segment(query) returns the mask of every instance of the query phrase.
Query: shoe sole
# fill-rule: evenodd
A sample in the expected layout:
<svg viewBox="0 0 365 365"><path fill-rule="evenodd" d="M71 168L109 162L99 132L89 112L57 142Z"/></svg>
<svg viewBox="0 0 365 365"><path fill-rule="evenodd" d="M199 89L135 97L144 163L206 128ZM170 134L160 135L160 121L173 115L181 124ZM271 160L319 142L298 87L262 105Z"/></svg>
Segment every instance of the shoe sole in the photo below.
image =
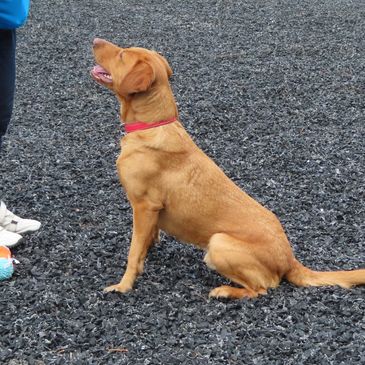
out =
<svg viewBox="0 0 365 365"><path fill-rule="evenodd" d="M30 230L31 229L26 230L13 232L13 233L24 234L37 232L39 228L38 229Z"/></svg>

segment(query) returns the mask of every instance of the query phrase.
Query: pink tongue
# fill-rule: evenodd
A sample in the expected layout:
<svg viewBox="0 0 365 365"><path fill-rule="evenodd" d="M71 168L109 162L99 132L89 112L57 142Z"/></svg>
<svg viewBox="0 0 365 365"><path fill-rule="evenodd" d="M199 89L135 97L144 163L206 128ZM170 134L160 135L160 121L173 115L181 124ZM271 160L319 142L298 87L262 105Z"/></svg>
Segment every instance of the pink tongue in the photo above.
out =
<svg viewBox="0 0 365 365"><path fill-rule="evenodd" d="M99 65L95 65L97 66L94 66L93 71L96 73L100 73L109 74L104 68Z"/></svg>

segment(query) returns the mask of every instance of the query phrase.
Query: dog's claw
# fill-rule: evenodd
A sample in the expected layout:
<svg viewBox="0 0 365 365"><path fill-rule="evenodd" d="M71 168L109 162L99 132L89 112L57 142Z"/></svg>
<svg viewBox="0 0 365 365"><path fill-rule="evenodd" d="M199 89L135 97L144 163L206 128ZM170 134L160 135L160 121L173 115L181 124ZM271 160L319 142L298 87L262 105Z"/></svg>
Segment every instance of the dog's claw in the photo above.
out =
<svg viewBox="0 0 365 365"><path fill-rule="evenodd" d="M104 289L103 291L106 292L116 292L125 293L131 290L132 289L131 287L127 287L123 285L119 284L115 284L117 285L112 285L105 288Z"/></svg>

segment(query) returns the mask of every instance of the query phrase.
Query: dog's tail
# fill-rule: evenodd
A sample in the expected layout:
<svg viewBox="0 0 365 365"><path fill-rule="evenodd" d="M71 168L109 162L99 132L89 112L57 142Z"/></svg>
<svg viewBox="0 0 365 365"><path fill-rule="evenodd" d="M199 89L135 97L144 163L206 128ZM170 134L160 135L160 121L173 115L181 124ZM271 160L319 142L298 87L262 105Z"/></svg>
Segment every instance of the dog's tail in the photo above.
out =
<svg viewBox="0 0 365 365"><path fill-rule="evenodd" d="M337 285L344 288L349 288L353 286L365 284L365 269L361 269L348 271L323 271L325 272L314 271L306 267L298 261L295 258L290 269L286 274L285 277L288 281L298 286L335 286Z"/></svg>

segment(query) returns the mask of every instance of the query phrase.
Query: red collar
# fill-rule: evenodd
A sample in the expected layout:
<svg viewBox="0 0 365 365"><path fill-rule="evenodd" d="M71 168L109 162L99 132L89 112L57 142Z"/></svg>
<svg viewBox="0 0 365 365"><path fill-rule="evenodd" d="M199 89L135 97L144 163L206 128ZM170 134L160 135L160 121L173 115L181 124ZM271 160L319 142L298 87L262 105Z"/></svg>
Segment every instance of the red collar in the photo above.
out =
<svg viewBox="0 0 365 365"><path fill-rule="evenodd" d="M129 123L124 125L126 133L134 132L135 131L148 129L157 127L178 121L176 117L174 117L156 122L148 123L137 121L138 122Z"/></svg>

